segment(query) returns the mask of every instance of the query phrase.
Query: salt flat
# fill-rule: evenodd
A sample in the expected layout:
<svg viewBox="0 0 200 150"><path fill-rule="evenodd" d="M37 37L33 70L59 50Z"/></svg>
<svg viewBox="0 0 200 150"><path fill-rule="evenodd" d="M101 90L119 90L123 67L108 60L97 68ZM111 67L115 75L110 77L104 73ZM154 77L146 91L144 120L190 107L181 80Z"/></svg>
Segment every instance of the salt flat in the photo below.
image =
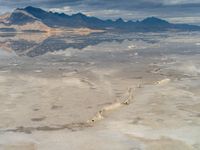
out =
<svg viewBox="0 0 200 150"><path fill-rule="evenodd" d="M200 84L199 51L199 46L195 44L200 41L200 37L198 33L189 34L189 33L154 33L124 35L118 36L114 34L102 35L102 33L95 35L86 35L79 37L74 36L60 37L51 37L48 42L42 38L34 44L29 43L34 39L28 39L27 48L21 47L21 41L10 37L2 37L1 40L10 42L9 48L1 47L0 78L0 150L53 150L57 149L62 150L70 149L77 150L81 149L88 150L104 150L112 149L119 150L123 149L132 150L200 150L200 93L199 88ZM55 51L51 50L52 44L63 44ZM45 50L44 53L36 53L40 50ZM130 97L130 88L134 97ZM106 37L113 40L109 41ZM93 39L94 43L89 42ZM7 50L11 48L12 52Z"/></svg>

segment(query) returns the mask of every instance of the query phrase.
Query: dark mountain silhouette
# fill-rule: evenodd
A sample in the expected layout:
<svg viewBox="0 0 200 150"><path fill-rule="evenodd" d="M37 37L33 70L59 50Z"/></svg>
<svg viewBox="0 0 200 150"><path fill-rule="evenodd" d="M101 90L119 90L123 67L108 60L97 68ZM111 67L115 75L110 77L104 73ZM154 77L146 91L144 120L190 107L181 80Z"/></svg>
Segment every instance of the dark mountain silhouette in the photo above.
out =
<svg viewBox="0 0 200 150"><path fill-rule="evenodd" d="M189 31L200 30L199 26L184 24L176 24L170 23L164 20L154 17L150 17L143 20L134 22L135 21L124 21L124 20L120 18L116 20L102 20L98 18L94 17L90 17L85 15L81 13L79 13L71 15L67 15L63 13L58 13L48 12L39 8L31 7L33 6L29 6L25 8L20 8L16 9L13 13L11 13L10 17L6 18L5 23L1 20L1 24L8 25L6 26L17 25L24 25L28 23L39 22L50 28L80 28L101 29L105 30L122 31L128 31L128 32L132 31L137 32L137 31L144 32L174 30L180 30Z"/></svg>

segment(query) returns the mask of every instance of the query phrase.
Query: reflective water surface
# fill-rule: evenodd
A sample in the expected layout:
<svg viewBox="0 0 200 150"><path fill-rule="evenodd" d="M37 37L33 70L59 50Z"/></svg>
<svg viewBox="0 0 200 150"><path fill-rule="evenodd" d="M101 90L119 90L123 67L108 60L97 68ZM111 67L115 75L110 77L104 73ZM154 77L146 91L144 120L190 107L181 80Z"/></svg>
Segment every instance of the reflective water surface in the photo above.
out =
<svg viewBox="0 0 200 150"><path fill-rule="evenodd" d="M106 149L125 150L200 150L200 87L200 32L127 33L104 33L94 33L86 35L80 35L68 33L56 34L43 34L39 33L25 34L0 34L0 122L0 150L53 150L57 149L62 150L70 149L77 150L81 149L86 150L91 149L108 150Z"/></svg>

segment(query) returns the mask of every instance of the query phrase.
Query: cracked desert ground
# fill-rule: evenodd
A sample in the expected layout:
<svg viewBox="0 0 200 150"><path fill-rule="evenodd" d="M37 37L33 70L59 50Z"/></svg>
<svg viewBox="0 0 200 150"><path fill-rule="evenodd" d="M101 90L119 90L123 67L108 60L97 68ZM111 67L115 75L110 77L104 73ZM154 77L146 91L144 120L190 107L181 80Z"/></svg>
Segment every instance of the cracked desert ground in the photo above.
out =
<svg viewBox="0 0 200 150"><path fill-rule="evenodd" d="M50 51L36 57L29 57L26 55L31 49L22 53L25 55L18 55L18 51L13 48L12 42L16 40L25 41L24 36L6 37L2 36L0 40L2 44L7 42L6 46L1 44L0 53L0 150L200 150L200 43L200 33L189 33L185 32L175 33L165 32L167 33L148 33L142 34L120 35L121 40L113 39L93 44L89 44L80 50L72 47L62 50L56 51ZM35 40L35 43L40 44L45 40L39 35L25 40L30 42ZM72 42L69 37L62 37L68 45ZM97 35L96 38L102 38L102 36ZM76 43L80 43L79 39Z"/></svg>

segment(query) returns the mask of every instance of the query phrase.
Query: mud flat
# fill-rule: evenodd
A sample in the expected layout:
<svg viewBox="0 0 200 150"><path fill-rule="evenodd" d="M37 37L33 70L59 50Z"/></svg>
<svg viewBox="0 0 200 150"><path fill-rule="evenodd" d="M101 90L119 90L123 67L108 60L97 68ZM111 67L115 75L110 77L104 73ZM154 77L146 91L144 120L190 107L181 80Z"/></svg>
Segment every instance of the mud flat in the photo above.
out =
<svg viewBox="0 0 200 150"><path fill-rule="evenodd" d="M11 55L2 50L0 68L0 150L81 150L106 150L110 149L121 150L200 150L200 75L198 47L195 43L200 36L195 33L195 41L185 39L194 37L185 33L178 35L173 35L169 34L164 38L156 42L151 42L146 40L153 37L155 41L158 35L145 35L145 40L138 40L138 38L130 40L126 40L121 43L115 42L104 42L100 44L88 46L81 51L74 49L69 49L57 52L50 52L44 55L33 58L22 56ZM62 55L68 51L71 55ZM186 42L181 46L183 40ZM187 46L187 50L183 49Z"/></svg>

